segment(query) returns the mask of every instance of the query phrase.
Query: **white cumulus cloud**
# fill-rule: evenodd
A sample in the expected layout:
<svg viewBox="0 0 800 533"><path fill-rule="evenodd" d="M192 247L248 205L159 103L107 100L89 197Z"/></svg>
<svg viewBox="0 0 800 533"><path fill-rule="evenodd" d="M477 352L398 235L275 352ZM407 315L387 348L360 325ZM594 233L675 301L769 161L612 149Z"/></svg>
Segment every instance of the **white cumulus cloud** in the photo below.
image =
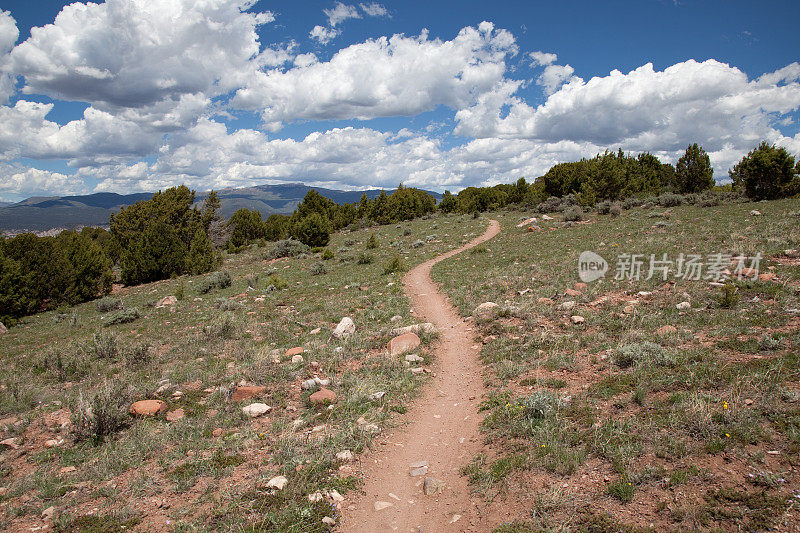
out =
<svg viewBox="0 0 800 533"><path fill-rule="evenodd" d="M19 31L15 21L10 12L0 10L0 104L5 104L15 91L15 76L10 72L9 65L10 59L8 55L14 46L19 36Z"/></svg>
<svg viewBox="0 0 800 533"><path fill-rule="evenodd" d="M329 25L333 28L338 24L348 19L355 18L361 18L357 8L352 5L346 5L341 2L337 2L334 8L322 10L329 19Z"/></svg>
<svg viewBox="0 0 800 533"><path fill-rule="evenodd" d="M279 129L284 123L300 119L316 120L353 118L366 119L384 116L414 115L443 105L456 109L468 106L482 93L489 90L502 79L506 70L506 58L516 53L514 37L506 30L495 30L491 23L483 22L478 28L464 27L452 41L429 40L425 31L418 37L395 35L352 45L337 52L330 60L284 71L277 69L255 74L245 87L237 91L232 105L243 109L259 111L268 129Z"/></svg>
<svg viewBox="0 0 800 533"><path fill-rule="evenodd" d="M456 132L465 136L515 138L550 142L571 141L605 147L621 147L629 150L675 152L694 142L700 142L707 151L743 155L762 139L787 142L774 125L776 118L800 109L800 85L797 81L800 69L796 63L752 81L739 69L714 60L700 62L689 60L657 72L650 63L625 74L616 70L604 77L595 77L587 81L574 76L537 107L532 107L508 90L498 90L494 98L484 98L471 107L458 112ZM733 160L719 157L717 170L724 172ZM505 115L501 114L504 106L510 107Z"/></svg>
<svg viewBox="0 0 800 533"><path fill-rule="evenodd" d="M322 44L326 44L339 35L340 31L333 28L328 28L318 25L317 25L309 32L309 36Z"/></svg>
<svg viewBox="0 0 800 533"><path fill-rule="evenodd" d="M536 51L528 53L532 63L539 66L545 66L553 64L557 59L557 54L553 53L548 53L540 51Z"/></svg>
<svg viewBox="0 0 800 533"><path fill-rule="evenodd" d="M104 3L76 3L65 6L50 25L32 28L30 37L11 51L10 68L25 79L24 93L44 94L57 98L88 102L101 109L142 108L170 101L177 102L185 94L217 95L227 92L239 84L248 71L258 66L259 43L256 28L275 19L271 13L243 12L254 4L251 0L109 0Z"/></svg>
<svg viewBox="0 0 800 533"><path fill-rule="evenodd" d="M381 4L374 2L368 4L360 3L359 5L361 9L366 15L376 17L388 16L388 11L386 7Z"/></svg>

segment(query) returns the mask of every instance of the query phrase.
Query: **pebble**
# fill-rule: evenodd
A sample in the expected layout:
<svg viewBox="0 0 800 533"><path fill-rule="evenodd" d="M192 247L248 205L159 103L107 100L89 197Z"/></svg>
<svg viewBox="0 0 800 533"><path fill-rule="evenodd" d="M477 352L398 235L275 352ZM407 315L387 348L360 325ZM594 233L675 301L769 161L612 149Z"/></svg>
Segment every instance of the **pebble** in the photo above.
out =
<svg viewBox="0 0 800 533"><path fill-rule="evenodd" d="M380 511L392 506L392 503L384 501L378 501L374 502L374 507L375 511Z"/></svg>
<svg viewBox="0 0 800 533"><path fill-rule="evenodd" d="M431 477L426 477L424 481L423 488L425 494L429 496L435 494L441 494L445 487L445 482L441 480Z"/></svg>
<svg viewBox="0 0 800 533"><path fill-rule="evenodd" d="M270 479L267 484L267 488L271 488L279 491L284 489L288 483L288 479L283 476L277 476Z"/></svg>
<svg viewBox="0 0 800 533"><path fill-rule="evenodd" d="M347 462L351 461L355 458L354 457L353 453L349 450L343 450L343 451L336 453L336 457L338 460Z"/></svg>
<svg viewBox="0 0 800 533"><path fill-rule="evenodd" d="M242 412L246 415L252 418L255 418L267 413L271 410L271 407L265 404L261 403L253 403L242 408Z"/></svg>

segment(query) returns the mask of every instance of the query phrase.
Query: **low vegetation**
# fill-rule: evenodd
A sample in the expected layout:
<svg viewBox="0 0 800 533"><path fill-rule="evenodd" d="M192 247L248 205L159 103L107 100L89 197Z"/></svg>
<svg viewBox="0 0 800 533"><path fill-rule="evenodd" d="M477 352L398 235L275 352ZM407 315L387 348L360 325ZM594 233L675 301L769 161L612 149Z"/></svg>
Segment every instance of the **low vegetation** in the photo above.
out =
<svg viewBox="0 0 800 533"><path fill-rule="evenodd" d="M361 454L379 432L394 424L395 413L403 413L426 375L413 375L400 359L383 355L393 328L413 324L396 272L463 244L484 230L485 221L459 215L439 215L402 223L332 234L327 248L314 250L295 241L283 241L227 256L223 269L206 275L185 274L172 279L117 289L113 295L72 308L31 314L0 337L0 439L18 448L0 444L0 530L18 531L42 526L42 511L54 507L53 528L62 531L118 531L136 529L252 531L328 531L322 517L339 518L331 500L309 501L317 491L334 490L347 497L359 487L356 466L335 456L344 450ZM327 387L338 396L331 409L313 404L302 383L315 376L332 381ZM161 400L166 407L151 417L130 415L133 401ZM349 338L333 339L330 332L344 316L352 317L357 329ZM253 397L236 402L232 394L241 383L265 388ZM269 413L251 419L241 409L256 401L271 406ZM266 484L279 475L289 480L283 491L273 493ZM373 261L356 265L373 237L380 245L369 249ZM411 247L413 241L437 233L438 239L417 250ZM138 309L138 317L131 322L118 321L115 316ZM302 361L293 363L288 348L303 347ZM431 335L425 335L421 353L429 359ZM183 299L168 299L180 290L185 292ZM385 275L385 264L400 265Z"/></svg>
<svg viewBox="0 0 800 533"><path fill-rule="evenodd" d="M487 498L487 504L517 510L515 522L498 527L497 531L584 531L789 530L797 526L796 503L800 481L792 466L800 457L798 403L800 332L797 303L800 286L800 264L797 260L800 236L794 215L800 207L797 199L755 203L723 196L715 207L696 201L697 195L675 195L630 203L614 217L608 203L571 225L560 200L548 203L549 221L534 212L506 210L490 214L500 220L504 232L488 243L486 252L460 255L433 268L433 277L467 318L482 301L500 304L493 316L474 320L491 395L484 405L485 452L465 469L474 490ZM674 275L646 277L650 258L692 253L707 259L714 254L753 256L762 253L759 274L714 285L709 279L689 280ZM580 252L594 250L610 263L604 280L581 284L576 266ZM645 258L641 279L615 279L618 254L639 253ZM536 230L516 226L532 217L538 218Z"/></svg>

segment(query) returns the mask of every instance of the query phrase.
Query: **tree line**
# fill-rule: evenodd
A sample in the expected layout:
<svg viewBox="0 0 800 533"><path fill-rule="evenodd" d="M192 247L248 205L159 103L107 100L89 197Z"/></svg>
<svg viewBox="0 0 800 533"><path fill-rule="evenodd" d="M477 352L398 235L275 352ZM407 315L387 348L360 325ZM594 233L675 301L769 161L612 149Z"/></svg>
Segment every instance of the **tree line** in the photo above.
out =
<svg viewBox="0 0 800 533"><path fill-rule="evenodd" d="M338 204L311 189L290 216L274 214L264 220L260 212L241 208L226 222L219 215L220 199L212 190L201 207L194 206L195 192L183 185L155 193L151 199L122 208L110 217L110 229L85 228L81 231L64 231L56 237L41 237L25 233L12 238L0 238L0 321L8 324L36 312L87 301L108 293L117 278L129 286L189 273L198 274L213 271L222 263L221 248L233 253L257 241L275 241L291 238L312 247L326 247L331 233L356 223L393 224L436 212L472 214L513 205L536 206L551 199L569 196L584 206L634 197L655 196L666 193L688 194L708 192L715 184L709 156L698 144L692 144L674 166L648 153L633 155L607 151L592 158L555 165L531 184L521 177L514 183L483 187L468 187L455 194L446 190L438 206L435 197L421 190L401 185L389 195L385 192L370 200L364 193L358 203ZM784 148L762 142L729 171L733 190L753 200L784 198L800 194L800 164Z"/></svg>

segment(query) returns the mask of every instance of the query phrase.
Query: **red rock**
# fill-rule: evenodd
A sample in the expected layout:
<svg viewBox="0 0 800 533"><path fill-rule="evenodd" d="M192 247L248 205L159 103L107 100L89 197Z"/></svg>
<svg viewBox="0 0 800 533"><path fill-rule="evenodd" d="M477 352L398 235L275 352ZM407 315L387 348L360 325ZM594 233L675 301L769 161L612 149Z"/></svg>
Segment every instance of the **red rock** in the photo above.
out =
<svg viewBox="0 0 800 533"><path fill-rule="evenodd" d="M579 291L583 291L587 288L587 284L582 282L577 282L575 283L574 283L572 288L575 290Z"/></svg>
<svg viewBox="0 0 800 533"><path fill-rule="evenodd" d="M419 337L414 333L406 333L393 338L387 345L390 355L394 356L417 348L421 342Z"/></svg>
<svg viewBox="0 0 800 533"><path fill-rule="evenodd" d="M130 408L130 415L147 416L154 416L161 413L167 409L167 404L160 400L142 400L134 403Z"/></svg>
<svg viewBox="0 0 800 533"><path fill-rule="evenodd" d="M661 327L655 332L659 335L663 336L675 334L677 333L677 329L675 326L671 325L665 325Z"/></svg>
<svg viewBox="0 0 800 533"><path fill-rule="evenodd" d="M331 404L336 402L336 395L333 391L324 388L312 394L309 399L312 403L316 405L324 405Z"/></svg>
<svg viewBox="0 0 800 533"><path fill-rule="evenodd" d="M583 295L580 291L567 288L564 293L567 296L575 297Z"/></svg>
<svg viewBox="0 0 800 533"><path fill-rule="evenodd" d="M212 436L216 437L220 437L223 433L223 429L221 428L215 428L212 432Z"/></svg>
<svg viewBox="0 0 800 533"><path fill-rule="evenodd" d="M235 388L231 396L231 401L237 402L253 398L262 394L266 392L267 387L263 386L240 386Z"/></svg>
<svg viewBox="0 0 800 533"><path fill-rule="evenodd" d="M775 273L773 272L767 272L759 275L759 279L762 281L773 281L777 277Z"/></svg>
<svg viewBox="0 0 800 533"><path fill-rule="evenodd" d="M550 298L545 297L541 297L537 299L537 302L541 304L548 304L553 303L553 300Z"/></svg>
<svg viewBox="0 0 800 533"><path fill-rule="evenodd" d="M288 357L292 357L293 356L302 354L304 351L303 347L295 347L287 350L285 355Z"/></svg>

